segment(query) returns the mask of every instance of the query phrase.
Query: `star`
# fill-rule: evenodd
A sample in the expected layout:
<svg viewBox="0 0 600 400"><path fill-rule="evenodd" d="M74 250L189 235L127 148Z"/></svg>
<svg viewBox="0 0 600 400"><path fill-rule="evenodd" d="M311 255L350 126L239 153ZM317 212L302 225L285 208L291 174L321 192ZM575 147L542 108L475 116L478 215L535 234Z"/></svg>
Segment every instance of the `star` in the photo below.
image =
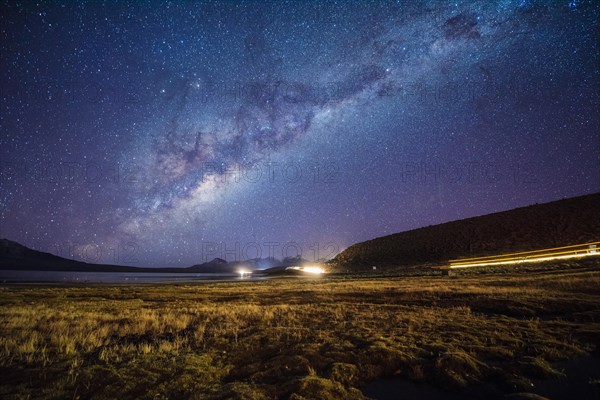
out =
<svg viewBox="0 0 600 400"><path fill-rule="evenodd" d="M115 8L108 4L10 3L0 17L3 26L0 116L0 235L33 247L50 248L76 242L95 245L103 255L134 242L136 250L135 266L187 266L197 263L204 243L224 243L227 249L252 245L278 258L293 244L304 255L333 243L338 250L362 240L460 218L599 191L600 132L596 30L600 6L593 1L559 1L543 4L527 1L464 1L423 3L415 2L284 3L205 2ZM281 243L275 250L266 243Z"/></svg>

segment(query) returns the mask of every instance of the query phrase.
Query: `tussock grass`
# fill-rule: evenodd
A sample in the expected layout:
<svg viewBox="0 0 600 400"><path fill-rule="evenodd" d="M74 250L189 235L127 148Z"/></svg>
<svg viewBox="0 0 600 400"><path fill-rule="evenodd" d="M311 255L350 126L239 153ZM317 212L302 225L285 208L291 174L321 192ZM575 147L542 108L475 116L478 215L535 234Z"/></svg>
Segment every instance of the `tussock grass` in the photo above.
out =
<svg viewBox="0 0 600 400"><path fill-rule="evenodd" d="M456 390L484 381L508 381L558 377L562 375L552 367L552 362L579 357L595 350L593 343L600 343L600 272L595 268L576 270L561 268L533 274L497 269L492 273L466 273L456 277L420 276L380 278L300 280L278 280L254 282L120 286L0 286L0 398L148 398L255 399L280 398L361 399L360 384L383 377L399 376Z"/></svg>

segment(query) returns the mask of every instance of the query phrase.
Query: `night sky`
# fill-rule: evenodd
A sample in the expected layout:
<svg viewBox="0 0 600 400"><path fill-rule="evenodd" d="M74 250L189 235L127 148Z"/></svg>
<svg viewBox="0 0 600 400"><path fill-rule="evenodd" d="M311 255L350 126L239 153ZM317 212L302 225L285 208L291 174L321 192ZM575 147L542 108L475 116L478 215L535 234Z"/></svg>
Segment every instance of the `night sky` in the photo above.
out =
<svg viewBox="0 0 600 400"><path fill-rule="evenodd" d="M370 1L317 3L288 1L264 2L63 2L3 2L1 15L0 196L0 236L37 249L92 262L155 266L186 266L220 257L228 260L301 255L310 260L330 257L355 242L427 225L600 191L600 92L599 33L600 3L596 1L415 1Z"/></svg>

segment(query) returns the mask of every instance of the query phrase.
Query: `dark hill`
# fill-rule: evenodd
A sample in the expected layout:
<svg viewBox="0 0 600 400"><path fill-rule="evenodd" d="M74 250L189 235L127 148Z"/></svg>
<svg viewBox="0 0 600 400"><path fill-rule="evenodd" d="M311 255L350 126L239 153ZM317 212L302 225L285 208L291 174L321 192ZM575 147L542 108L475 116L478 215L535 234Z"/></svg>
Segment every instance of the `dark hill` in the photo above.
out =
<svg viewBox="0 0 600 400"><path fill-rule="evenodd" d="M600 240L600 193L524 207L502 212L435 225L390 235L355 244L337 255L330 263L331 269L340 271L369 269L373 266L381 267L432 264L443 264L454 258L483 256L516 251L524 251L577 244Z"/></svg>
<svg viewBox="0 0 600 400"><path fill-rule="evenodd" d="M125 266L97 264L92 264L70 259L63 258L52 254L31 249L16 242L5 239L0 239L0 269L31 270L58 271L76 271L99 272L105 271L110 272L139 272L140 268Z"/></svg>
<svg viewBox="0 0 600 400"><path fill-rule="evenodd" d="M150 272L183 273L228 273L237 271L237 264L228 262L224 260L217 258L205 263L186 268L150 268L126 266L88 263L65 258L48 253L31 249L16 242L5 239L0 239L0 270L23 270L54 271L74 271L97 272L142 272L146 273Z"/></svg>
<svg viewBox="0 0 600 400"><path fill-rule="evenodd" d="M234 263L229 263L225 260L220 258L214 258L213 260L200 264L195 265L186 269L186 272L203 273L231 273L237 271L237 267Z"/></svg>

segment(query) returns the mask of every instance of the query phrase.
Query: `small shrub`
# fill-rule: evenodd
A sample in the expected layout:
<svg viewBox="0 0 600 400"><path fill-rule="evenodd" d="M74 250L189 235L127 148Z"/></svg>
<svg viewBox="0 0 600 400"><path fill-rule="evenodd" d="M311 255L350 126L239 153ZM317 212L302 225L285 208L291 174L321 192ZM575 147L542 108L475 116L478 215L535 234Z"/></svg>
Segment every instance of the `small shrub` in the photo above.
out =
<svg viewBox="0 0 600 400"><path fill-rule="evenodd" d="M478 381L482 375L482 370L486 370L487 366L467 353L462 351L453 351L446 353L437 359L435 363L436 373L439 379L445 384L449 386L462 387L466 386L468 383Z"/></svg>
<svg viewBox="0 0 600 400"><path fill-rule="evenodd" d="M353 364L345 363L333 363L330 370L329 377L331 380L339 382L347 386L354 385L358 384L359 372L357 366Z"/></svg>

